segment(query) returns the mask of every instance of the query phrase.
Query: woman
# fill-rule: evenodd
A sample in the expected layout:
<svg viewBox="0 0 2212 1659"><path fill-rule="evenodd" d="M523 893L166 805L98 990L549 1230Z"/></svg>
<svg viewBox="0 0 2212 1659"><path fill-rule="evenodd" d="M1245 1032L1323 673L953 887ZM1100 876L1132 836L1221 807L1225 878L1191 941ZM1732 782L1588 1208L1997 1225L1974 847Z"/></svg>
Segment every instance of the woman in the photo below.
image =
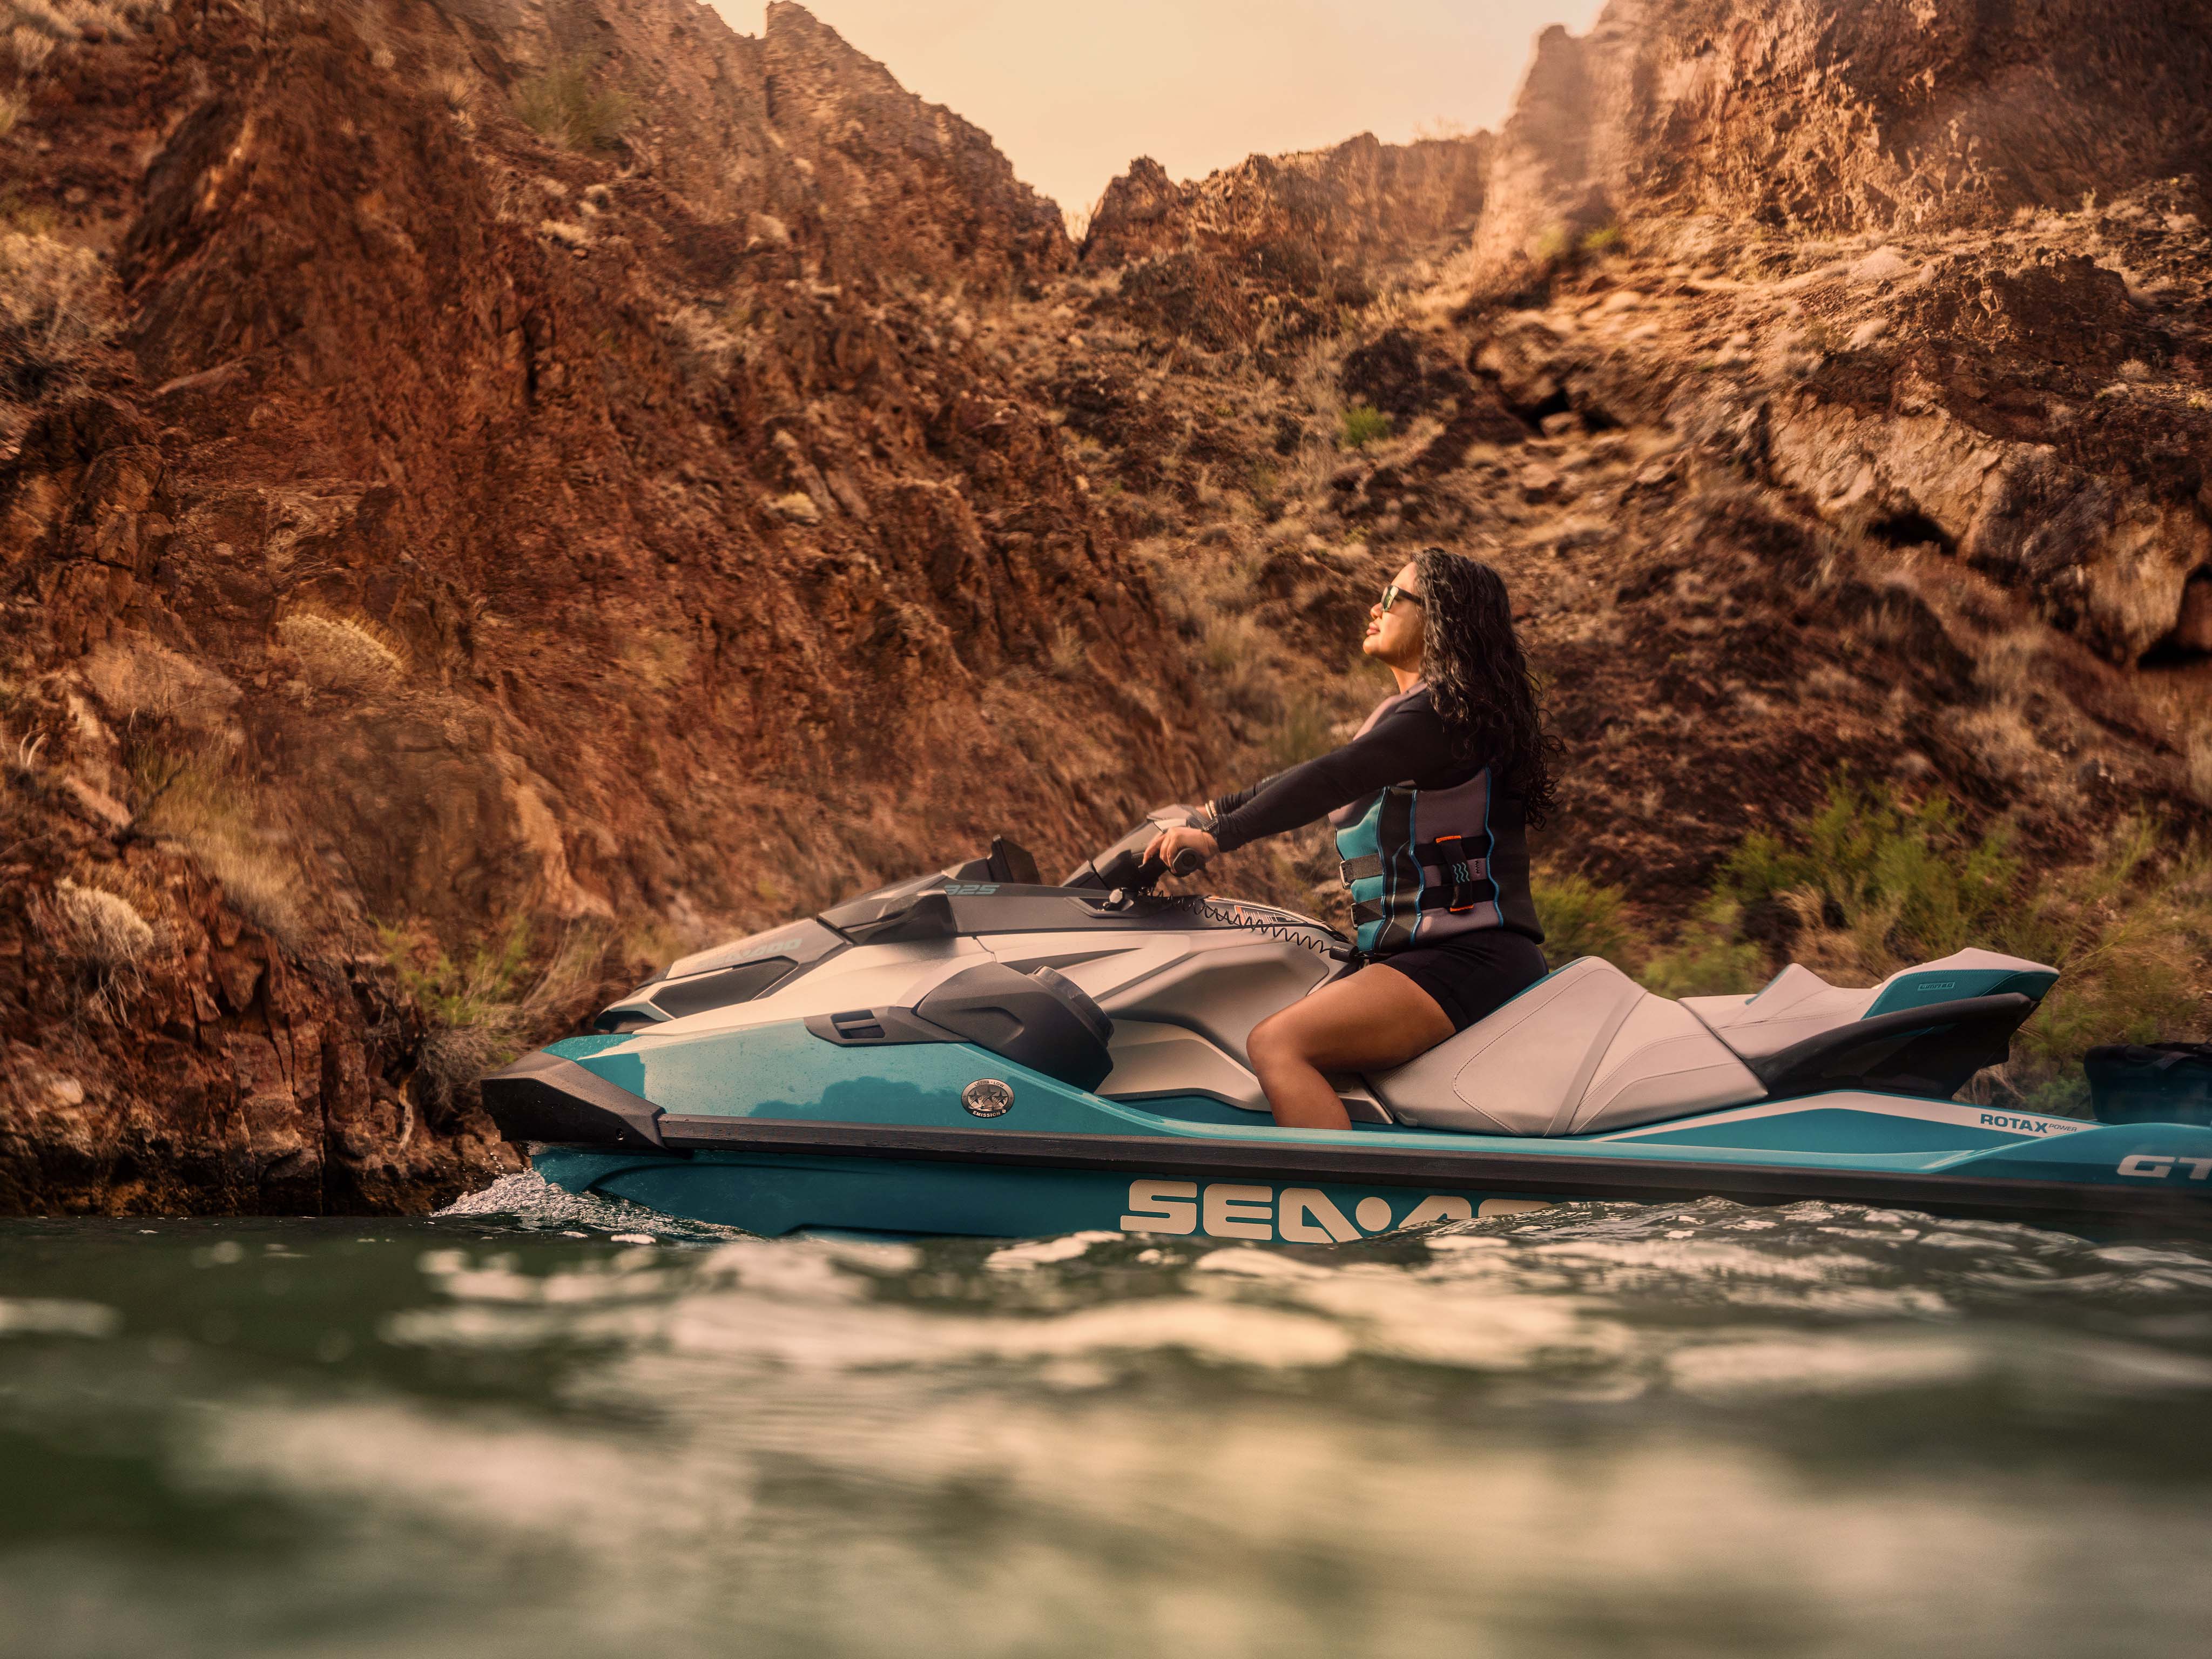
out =
<svg viewBox="0 0 2212 1659"><path fill-rule="evenodd" d="M1387 666L1398 684L1346 746L1206 805L1207 828L1176 827L1154 838L1146 854L1169 860L1187 849L1206 858L1328 817L1334 829L1366 964L1263 1020L1251 1033L1247 1049L1279 1126L1348 1129L1349 1118L1324 1073L1379 1070L1406 1062L1484 1018L1547 973L1531 890L1523 825L1543 823L1555 794L1540 711L1502 580L1488 564L1431 548L1403 568L1372 609L1362 650Z"/></svg>

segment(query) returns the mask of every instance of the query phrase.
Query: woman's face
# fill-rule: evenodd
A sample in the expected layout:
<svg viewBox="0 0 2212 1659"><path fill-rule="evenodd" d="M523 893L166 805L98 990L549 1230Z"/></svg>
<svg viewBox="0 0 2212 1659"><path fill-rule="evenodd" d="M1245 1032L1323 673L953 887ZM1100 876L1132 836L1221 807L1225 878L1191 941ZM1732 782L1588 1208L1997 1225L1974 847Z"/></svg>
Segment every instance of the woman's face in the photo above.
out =
<svg viewBox="0 0 2212 1659"><path fill-rule="evenodd" d="M1370 608L1369 623L1362 651L1389 666L1411 672L1417 671L1421 659L1424 636L1424 616L1415 567L1409 562L1393 579L1399 596L1386 613L1380 599Z"/></svg>

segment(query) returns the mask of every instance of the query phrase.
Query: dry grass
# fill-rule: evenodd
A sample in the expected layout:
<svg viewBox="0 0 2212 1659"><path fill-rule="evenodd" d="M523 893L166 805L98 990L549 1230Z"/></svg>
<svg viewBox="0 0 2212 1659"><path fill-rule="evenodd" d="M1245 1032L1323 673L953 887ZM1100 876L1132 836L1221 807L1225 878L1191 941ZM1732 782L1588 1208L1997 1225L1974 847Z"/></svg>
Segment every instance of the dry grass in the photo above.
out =
<svg viewBox="0 0 2212 1659"><path fill-rule="evenodd" d="M137 820L143 831L179 842L222 887L230 908L296 956L308 942L305 887L298 865L283 836L263 828L252 809L249 787L227 757L213 750L180 754L149 746L135 757Z"/></svg>
<svg viewBox="0 0 2212 1659"><path fill-rule="evenodd" d="M0 231L0 392L12 388L19 395L36 395L58 374L64 373L109 336L114 327L106 264L97 255L40 232Z"/></svg>
<svg viewBox="0 0 2212 1659"><path fill-rule="evenodd" d="M635 953L600 923L572 923L557 935L542 957L533 960L532 919L518 915L496 933L456 957L419 925L379 927L379 937L403 989L422 1007L431 1025L418 1055L417 1074L433 1113L448 1111L485 1071L512 1058L555 1021L570 1020L599 988L611 952L626 960Z"/></svg>
<svg viewBox="0 0 2212 1659"><path fill-rule="evenodd" d="M518 118L550 141L571 149L612 149L630 123L635 100L620 89L594 89L591 79L592 65L583 58L569 58L519 85L512 104Z"/></svg>
<svg viewBox="0 0 2212 1659"><path fill-rule="evenodd" d="M434 72L428 80L428 88L433 97L441 103L448 112L465 127L472 127L477 94L476 85L468 75L457 68Z"/></svg>
<svg viewBox="0 0 2212 1659"><path fill-rule="evenodd" d="M120 1024L127 1006L144 988L144 964L160 944L161 933L128 899L116 893L61 878L46 900L33 902L31 912L41 927L57 958L72 969L85 995L82 1007L89 1016Z"/></svg>
<svg viewBox="0 0 2212 1659"><path fill-rule="evenodd" d="M66 954L111 975L134 970L155 948L157 936L155 929L125 897L101 889L82 886L64 877L57 883L52 907L58 923L58 942Z"/></svg>
<svg viewBox="0 0 2212 1659"><path fill-rule="evenodd" d="M94 651L83 666L84 679L111 717L125 725L170 721L191 730L211 733L223 727L241 695L224 677L140 635L106 643Z"/></svg>
<svg viewBox="0 0 2212 1659"><path fill-rule="evenodd" d="M689 303L666 316L664 319L693 362L710 378L718 380L726 375L733 364L742 358L745 347L744 325L746 320L744 307L732 307L737 314L719 317L704 306Z"/></svg>
<svg viewBox="0 0 2212 1659"><path fill-rule="evenodd" d="M408 667L401 646L374 623L364 619L301 608L286 613L276 623L277 641L295 658L305 679L321 690L349 693L368 693L390 690L404 678Z"/></svg>

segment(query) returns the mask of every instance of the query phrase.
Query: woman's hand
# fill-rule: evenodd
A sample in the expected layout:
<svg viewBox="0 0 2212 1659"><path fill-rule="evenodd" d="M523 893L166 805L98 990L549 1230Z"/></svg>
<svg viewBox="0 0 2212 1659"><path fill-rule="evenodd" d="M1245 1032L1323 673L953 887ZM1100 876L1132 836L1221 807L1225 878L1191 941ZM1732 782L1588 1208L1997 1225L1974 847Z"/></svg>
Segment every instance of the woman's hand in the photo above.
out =
<svg viewBox="0 0 2212 1659"><path fill-rule="evenodd" d="M1173 871L1176 855L1188 851L1197 852L1201 866L1218 854L1219 848L1213 836L1202 830L1183 826L1169 830L1156 836L1147 845L1145 855L1146 861L1158 859Z"/></svg>

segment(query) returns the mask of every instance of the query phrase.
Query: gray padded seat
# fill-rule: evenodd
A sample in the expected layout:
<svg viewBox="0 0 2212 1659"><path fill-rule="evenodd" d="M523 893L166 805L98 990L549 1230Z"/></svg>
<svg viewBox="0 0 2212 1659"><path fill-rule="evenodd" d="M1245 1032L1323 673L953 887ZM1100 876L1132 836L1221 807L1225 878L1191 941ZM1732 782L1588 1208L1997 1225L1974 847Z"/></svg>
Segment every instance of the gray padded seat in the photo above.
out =
<svg viewBox="0 0 2212 1659"><path fill-rule="evenodd" d="M1585 957L1553 974L1468 1030L1401 1066L1370 1076L1371 1087L1400 1121L1420 1127L1514 1136L1555 1136L1619 1128L1761 1099L1765 1092L1742 1061L1680 1004L1654 995L1606 961Z"/></svg>
<svg viewBox="0 0 2212 1659"><path fill-rule="evenodd" d="M1761 1060L1805 1040L1866 1018L1894 985L1936 980L1956 983L1939 995L1974 996L2000 986L2011 987L2019 976L2056 978L2057 969L2028 960L1970 947L1937 960L1902 969L1868 988L1834 987L1801 964L1791 963L1754 995L1702 996L1684 999L1681 1004L1737 1054L1747 1060Z"/></svg>

